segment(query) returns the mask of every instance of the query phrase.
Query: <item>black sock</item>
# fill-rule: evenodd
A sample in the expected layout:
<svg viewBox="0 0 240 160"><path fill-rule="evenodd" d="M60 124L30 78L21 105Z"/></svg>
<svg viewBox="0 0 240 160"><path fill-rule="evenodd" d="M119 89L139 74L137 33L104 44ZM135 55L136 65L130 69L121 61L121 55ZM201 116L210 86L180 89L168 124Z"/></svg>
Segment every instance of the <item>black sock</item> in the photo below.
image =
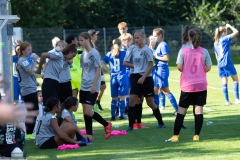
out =
<svg viewBox="0 0 240 160"><path fill-rule="evenodd" d="M129 127L133 128L133 125L135 121L135 107L129 106L128 115L129 123Z"/></svg>
<svg viewBox="0 0 240 160"><path fill-rule="evenodd" d="M86 132L88 135L92 135L92 118L87 116L88 115L84 115L85 125Z"/></svg>
<svg viewBox="0 0 240 160"><path fill-rule="evenodd" d="M96 103L100 104L100 100L96 100Z"/></svg>
<svg viewBox="0 0 240 160"><path fill-rule="evenodd" d="M138 115L139 105L137 103L135 106L135 119L134 123L137 123Z"/></svg>
<svg viewBox="0 0 240 160"><path fill-rule="evenodd" d="M137 119L137 123L141 123L142 113L142 103L140 103L139 105L138 103L136 114L137 112L137 117L136 115Z"/></svg>
<svg viewBox="0 0 240 160"><path fill-rule="evenodd" d="M199 135L201 131L203 123L203 114L195 114L195 135Z"/></svg>
<svg viewBox="0 0 240 160"><path fill-rule="evenodd" d="M193 105L193 113L195 117L195 105Z"/></svg>
<svg viewBox="0 0 240 160"><path fill-rule="evenodd" d="M184 115L177 113L177 114L174 125L174 135L179 135L181 128L182 127L185 115Z"/></svg>
<svg viewBox="0 0 240 160"><path fill-rule="evenodd" d="M159 126L160 125L163 125L165 123L163 123L161 114L159 108L155 108L157 109L153 110L153 113L155 117L158 121Z"/></svg>
<svg viewBox="0 0 240 160"><path fill-rule="evenodd" d="M94 119L105 127L108 126L108 122L101 117L102 116L97 113L95 111L92 117Z"/></svg>
<svg viewBox="0 0 240 160"><path fill-rule="evenodd" d="M76 131L76 135L77 141L83 140L82 139L83 137L77 132Z"/></svg>

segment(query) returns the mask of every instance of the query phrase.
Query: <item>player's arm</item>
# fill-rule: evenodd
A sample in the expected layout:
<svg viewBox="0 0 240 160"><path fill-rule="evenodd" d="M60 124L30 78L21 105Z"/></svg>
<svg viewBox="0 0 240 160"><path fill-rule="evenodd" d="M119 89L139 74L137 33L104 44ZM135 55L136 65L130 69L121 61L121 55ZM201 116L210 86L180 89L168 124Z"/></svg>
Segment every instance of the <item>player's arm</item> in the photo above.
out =
<svg viewBox="0 0 240 160"><path fill-rule="evenodd" d="M169 56L170 55L166 54L162 57L158 56L155 54L153 54L153 58L158 59L156 60L164 61L168 62L169 60Z"/></svg>
<svg viewBox="0 0 240 160"><path fill-rule="evenodd" d="M56 118L53 118L50 120L50 124L53 128L55 132L60 138L61 139L65 141L66 142L68 142L74 144L78 144L79 142L73 139L72 139L66 134L62 131L58 125Z"/></svg>
<svg viewBox="0 0 240 160"><path fill-rule="evenodd" d="M131 68L134 68L134 65L132 63L125 61L123 62L123 66Z"/></svg>
<svg viewBox="0 0 240 160"><path fill-rule="evenodd" d="M153 64L152 60L151 62L150 60L148 63L148 66L145 72L142 77L144 77L144 79L152 72Z"/></svg>
<svg viewBox="0 0 240 160"><path fill-rule="evenodd" d="M105 62L101 60L101 62L102 68L110 74L111 74L111 71L110 70L107 66Z"/></svg>
<svg viewBox="0 0 240 160"><path fill-rule="evenodd" d="M239 31L235 28L229 24L226 24L226 28L230 28L231 29L233 33L231 34L230 34L232 38L236 37L238 35Z"/></svg>
<svg viewBox="0 0 240 160"><path fill-rule="evenodd" d="M177 67L180 72L182 72L183 66L183 64L177 64Z"/></svg>
<svg viewBox="0 0 240 160"><path fill-rule="evenodd" d="M41 74L41 72L42 66L45 61L46 58L50 58L50 53L44 52L46 53L42 53L39 64L38 63L38 68L36 73Z"/></svg>

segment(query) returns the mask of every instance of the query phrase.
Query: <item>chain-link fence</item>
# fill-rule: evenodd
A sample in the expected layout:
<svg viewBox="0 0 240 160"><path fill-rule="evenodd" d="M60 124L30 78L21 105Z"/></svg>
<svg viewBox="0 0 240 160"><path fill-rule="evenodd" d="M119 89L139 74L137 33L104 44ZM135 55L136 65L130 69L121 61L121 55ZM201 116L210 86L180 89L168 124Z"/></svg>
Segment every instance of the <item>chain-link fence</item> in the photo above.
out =
<svg viewBox="0 0 240 160"><path fill-rule="evenodd" d="M81 32L85 32L90 29L72 29L50 28L26 29L23 28L23 40L30 42L33 46L33 52L34 52L40 55L43 52L49 51L52 47L51 39L56 36L63 40L68 36L71 35L78 37ZM129 27L127 32L131 33L137 29L142 29L146 32L146 36L150 36L152 33L152 29L160 27L165 31L165 42L169 45L171 58L176 58L178 51L182 44L181 40L181 36L183 31L184 25L177 25L175 26L151 26L145 27L147 26L137 27ZM119 32L117 28L93 28L97 31L100 31L96 44L102 56L108 52L111 48L112 44L112 40L120 36ZM202 35L202 39L201 46L208 49L210 54L213 54L213 45L214 41L213 40L215 28L219 26L213 26L209 25L207 26L201 27ZM239 55L238 50L238 46L240 46L239 38L237 36L232 42L232 55ZM237 28L239 26L234 26Z"/></svg>

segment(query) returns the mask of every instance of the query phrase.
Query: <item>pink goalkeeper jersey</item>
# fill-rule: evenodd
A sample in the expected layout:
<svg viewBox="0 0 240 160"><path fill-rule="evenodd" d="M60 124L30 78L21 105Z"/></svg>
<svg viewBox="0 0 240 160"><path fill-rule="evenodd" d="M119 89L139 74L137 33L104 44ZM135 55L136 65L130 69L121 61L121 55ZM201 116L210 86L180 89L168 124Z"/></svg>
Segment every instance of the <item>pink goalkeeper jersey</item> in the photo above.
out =
<svg viewBox="0 0 240 160"><path fill-rule="evenodd" d="M198 48L194 49L187 47L182 48L182 51L184 59L183 67L180 82L180 87L183 92L197 92L207 90L207 84L205 67L204 63L203 58L204 49L203 48L199 46Z"/></svg>

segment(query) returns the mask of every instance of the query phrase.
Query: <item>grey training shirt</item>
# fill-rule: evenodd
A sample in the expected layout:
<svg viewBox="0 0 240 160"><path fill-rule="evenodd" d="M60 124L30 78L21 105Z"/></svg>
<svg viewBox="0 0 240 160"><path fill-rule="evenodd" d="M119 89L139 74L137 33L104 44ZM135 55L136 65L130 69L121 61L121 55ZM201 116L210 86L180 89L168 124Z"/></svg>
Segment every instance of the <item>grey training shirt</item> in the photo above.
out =
<svg viewBox="0 0 240 160"><path fill-rule="evenodd" d="M59 79L59 83L63 83L67 82L71 80L70 70L69 69L69 65L67 61L67 60L64 59L63 64L63 68L61 72L60 71Z"/></svg>
<svg viewBox="0 0 240 160"><path fill-rule="evenodd" d="M54 52L49 52L50 56L49 60L47 64L44 76L44 78L48 78L56 80L59 82L60 80L60 75L59 77L61 70L62 72L63 66L63 62L64 58L62 52L58 52L52 51Z"/></svg>
<svg viewBox="0 0 240 160"><path fill-rule="evenodd" d="M42 116L39 121L39 125L37 128L36 137L36 144L38 147L42 147L41 146L44 142L48 140L52 137L56 135L55 132L50 123L51 119L56 119L56 118L52 113L48 112Z"/></svg>
<svg viewBox="0 0 240 160"><path fill-rule="evenodd" d="M70 113L67 109L63 109L61 118L64 120L65 118L69 116L74 122L76 125L77 123L77 121L74 115L75 114Z"/></svg>
<svg viewBox="0 0 240 160"><path fill-rule="evenodd" d="M138 74L143 75L145 73L148 66L148 63L153 61L153 54L151 49L146 45L144 45L143 48L140 49L140 48L136 46L134 47L131 46L127 51L126 55L124 59L124 61L126 61L130 63L133 63L134 67L133 74ZM152 72L151 71L147 77L152 76Z"/></svg>
<svg viewBox="0 0 240 160"><path fill-rule="evenodd" d="M179 51L177 59L176 64L183 64L184 62L184 58L182 50L183 47L193 48L194 47L190 44L185 44L187 45L183 45L181 49ZM207 66L212 66L212 63L210 55L207 49L203 48L204 49L203 58L202 56L204 63L204 65Z"/></svg>
<svg viewBox="0 0 240 160"><path fill-rule="evenodd" d="M17 67L19 72L18 73L18 80L22 81L18 84L21 86L21 90L22 96L23 96L36 92L37 88L37 83L35 75L31 75L26 71L28 71L33 67L31 66L35 65L30 63L32 62L28 61L28 58L22 57L20 57L18 61L18 65Z"/></svg>
<svg viewBox="0 0 240 160"><path fill-rule="evenodd" d="M82 53L81 58L81 68L83 68L82 73L83 71L82 77L82 81L81 90L86 91L90 91L91 88L93 84L95 75L96 73L96 69L97 67L101 68L100 62L101 58L101 57L98 51L94 48L92 48L88 53L85 51ZM96 85L96 92L99 92L100 88L101 76L101 70L98 76L98 81Z"/></svg>

